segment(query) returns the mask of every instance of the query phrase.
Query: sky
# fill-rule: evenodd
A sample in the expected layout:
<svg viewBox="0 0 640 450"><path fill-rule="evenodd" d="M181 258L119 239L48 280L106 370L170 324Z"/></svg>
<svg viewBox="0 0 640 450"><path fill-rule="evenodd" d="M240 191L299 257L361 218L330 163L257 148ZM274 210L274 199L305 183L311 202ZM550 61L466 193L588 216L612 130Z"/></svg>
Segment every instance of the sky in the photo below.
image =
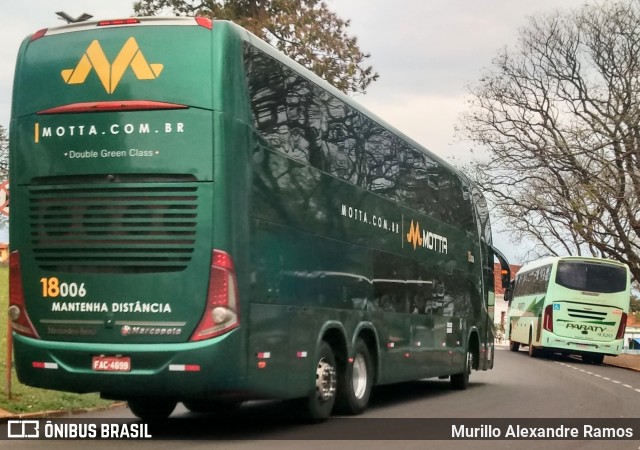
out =
<svg viewBox="0 0 640 450"><path fill-rule="evenodd" d="M557 9L565 10L579 7L590 0L538 0L534 1L494 0L324 0L339 17L351 20L350 35L357 36L361 50L372 55L368 61L380 75L379 80L370 85L366 94L355 96L356 101L436 154L455 164L483 155L470 154L471 143L458 140L454 130L460 115L465 111L468 87L476 82L500 49L516 47L518 31L527 24L528 17ZM0 10L0 124L8 129L11 104L11 91L16 56L22 39L40 29L62 25L55 12L64 11L74 18L86 12L98 19L127 17L133 15L133 0L21 0L17 2L3 2ZM498 223L494 228L494 242L512 262L522 263L530 244L514 245Z"/></svg>

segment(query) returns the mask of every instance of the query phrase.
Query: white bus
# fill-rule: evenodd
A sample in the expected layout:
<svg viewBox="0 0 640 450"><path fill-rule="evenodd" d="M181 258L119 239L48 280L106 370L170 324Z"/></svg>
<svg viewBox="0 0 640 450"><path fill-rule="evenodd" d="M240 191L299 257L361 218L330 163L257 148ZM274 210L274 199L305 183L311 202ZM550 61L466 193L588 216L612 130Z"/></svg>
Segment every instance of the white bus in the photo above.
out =
<svg viewBox="0 0 640 450"><path fill-rule="evenodd" d="M529 355L534 357L545 351L556 353L580 355L585 363L602 364L605 355L618 355L622 349L630 298L630 270L625 264L605 259L589 257L549 257L524 265L515 277L513 290L505 298L509 303L507 334L511 351L518 351L521 345L528 346Z"/></svg>

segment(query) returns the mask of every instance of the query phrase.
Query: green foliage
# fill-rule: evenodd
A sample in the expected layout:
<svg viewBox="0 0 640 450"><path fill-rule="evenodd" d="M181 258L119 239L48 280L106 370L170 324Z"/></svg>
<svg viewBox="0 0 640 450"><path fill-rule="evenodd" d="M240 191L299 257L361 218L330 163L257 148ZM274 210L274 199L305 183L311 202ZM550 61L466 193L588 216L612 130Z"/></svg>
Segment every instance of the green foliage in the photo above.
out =
<svg viewBox="0 0 640 450"><path fill-rule="evenodd" d="M23 385L18 381L14 370L12 371L11 398L7 395L6 384L7 350L7 335L8 319L6 313L8 306L8 269L0 266L0 309L3 313L0 320L0 370L2 374L3 388L0 394L0 408L13 413L30 413L42 411L46 411L86 409L101 406L111 405L113 402L100 399L97 394L89 394L81 395L34 388Z"/></svg>
<svg viewBox="0 0 640 450"><path fill-rule="evenodd" d="M242 26L271 44L339 89L344 92L359 92L364 93L369 84L378 78L372 67L364 63L371 56L362 52L358 45L357 38L348 35L349 21L340 18L328 8L325 2L317 0L140 0L134 3L134 10L137 15L146 16L169 12L184 16L204 16L217 19L230 20Z"/></svg>

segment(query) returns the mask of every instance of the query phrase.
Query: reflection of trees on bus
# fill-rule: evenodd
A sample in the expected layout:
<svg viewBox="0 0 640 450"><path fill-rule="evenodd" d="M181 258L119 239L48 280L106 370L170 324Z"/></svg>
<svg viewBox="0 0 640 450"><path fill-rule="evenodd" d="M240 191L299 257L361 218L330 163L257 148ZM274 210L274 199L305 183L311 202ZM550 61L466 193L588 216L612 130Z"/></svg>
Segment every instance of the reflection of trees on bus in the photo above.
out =
<svg viewBox="0 0 640 450"><path fill-rule="evenodd" d="M437 278L431 281L404 279L369 279L364 276L352 273L328 271L282 271L279 276L280 284L277 290L282 300L308 298L312 295L319 305L335 306L334 300L339 299L343 308L375 312L388 312L448 316L467 314L468 296L461 290L446 292L445 283Z"/></svg>
<svg viewBox="0 0 640 450"><path fill-rule="evenodd" d="M437 312L438 306L442 304L439 292L444 293L444 285L435 281L413 280L373 279L374 293L373 310L378 310L417 314L431 314Z"/></svg>
<svg viewBox="0 0 640 450"><path fill-rule="evenodd" d="M325 211L332 206L333 195L325 195L334 186L329 178L323 177L313 168L388 199L424 213L435 219L469 230L473 225L472 213L467 191L459 179L437 161L351 106L257 50L250 48L247 58L251 99L257 128L264 141L255 158L259 171L256 195L278 215L292 225L297 224L296 220L315 217L320 209ZM278 158L263 149L273 147L288 158ZM284 194L295 202L286 204L279 200ZM339 222L331 225L339 229L343 226ZM299 214L306 211L312 214Z"/></svg>

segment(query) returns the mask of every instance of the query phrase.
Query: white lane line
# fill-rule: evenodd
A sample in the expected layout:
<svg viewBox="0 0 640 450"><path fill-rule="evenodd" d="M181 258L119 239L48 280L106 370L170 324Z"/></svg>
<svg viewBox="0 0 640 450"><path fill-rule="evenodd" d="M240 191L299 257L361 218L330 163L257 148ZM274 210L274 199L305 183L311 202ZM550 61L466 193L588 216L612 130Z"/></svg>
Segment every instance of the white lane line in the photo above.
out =
<svg viewBox="0 0 640 450"><path fill-rule="evenodd" d="M556 363L571 369L577 370L588 375L599 378L606 381L609 381L614 384L618 384L627 388L632 389L640 394L640 389L635 388L631 385L627 384L623 384L623 383L617 380L597 374L563 362L556 362Z"/></svg>

